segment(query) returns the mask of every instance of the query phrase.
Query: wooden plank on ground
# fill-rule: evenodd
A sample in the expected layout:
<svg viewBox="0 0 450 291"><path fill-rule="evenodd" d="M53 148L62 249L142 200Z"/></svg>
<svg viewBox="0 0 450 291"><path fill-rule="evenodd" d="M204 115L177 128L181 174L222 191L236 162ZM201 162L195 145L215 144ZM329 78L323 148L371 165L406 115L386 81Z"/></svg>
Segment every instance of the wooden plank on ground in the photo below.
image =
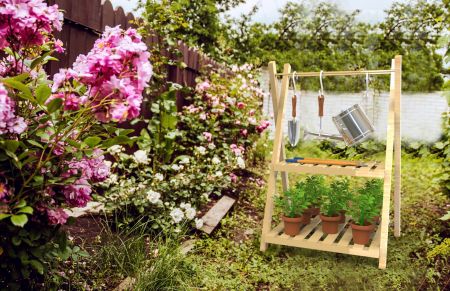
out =
<svg viewBox="0 0 450 291"><path fill-rule="evenodd" d="M203 226L200 230L204 231L205 233L210 234L214 230L221 220L231 208L235 204L236 200L228 196L223 196L202 218L203 222Z"/></svg>

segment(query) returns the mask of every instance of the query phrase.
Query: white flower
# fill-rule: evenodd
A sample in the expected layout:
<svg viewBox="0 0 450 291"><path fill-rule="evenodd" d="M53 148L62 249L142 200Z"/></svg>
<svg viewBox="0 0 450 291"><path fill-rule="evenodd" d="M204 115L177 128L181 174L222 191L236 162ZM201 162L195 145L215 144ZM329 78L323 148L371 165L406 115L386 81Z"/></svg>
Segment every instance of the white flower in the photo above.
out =
<svg viewBox="0 0 450 291"><path fill-rule="evenodd" d="M199 147L196 147L197 152L198 152L202 155L206 154L206 148L202 146L197 146Z"/></svg>
<svg viewBox="0 0 450 291"><path fill-rule="evenodd" d="M173 164L171 167L173 170L178 171L184 168L182 165Z"/></svg>
<svg viewBox="0 0 450 291"><path fill-rule="evenodd" d="M137 150L139 151L134 152L133 157L134 155L134 160L139 164L148 164L150 160L149 159L146 152L142 150Z"/></svg>
<svg viewBox="0 0 450 291"><path fill-rule="evenodd" d="M185 210L186 218L190 220L194 219L196 214L196 210L194 208L190 207Z"/></svg>
<svg viewBox="0 0 450 291"><path fill-rule="evenodd" d="M215 144L213 143L209 143L208 146L209 149L212 150L216 148Z"/></svg>
<svg viewBox="0 0 450 291"><path fill-rule="evenodd" d="M217 171L215 174L216 177L222 177L223 175L222 171Z"/></svg>
<svg viewBox="0 0 450 291"><path fill-rule="evenodd" d="M191 208L191 204L190 203L186 203L182 202L180 205L180 208L185 209Z"/></svg>
<svg viewBox="0 0 450 291"><path fill-rule="evenodd" d="M239 156L238 156L236 160L237 162L238 167L242 169L246 168L245 167L245 162L243 158Z"/></svg>
<svg viewBox="0 0 450 291"><path fill-rule="evenodd" d="M180 164L189 164L189 161L190 163L189 157L184 157L180 160Z"/></svg>
<svg viewBox="0 0 450 291"><path fill-rule="evenodd" d="M160 193L153 190L149 190L147 193L147 198L151 203L155 204L159 202L160 200L161 195Z"/></svg>
<svg viewBox="0 0 450 291"><path fill-rule="evenodd" d="M109 177L109 182L112 184L114 184L118 182L118 175L116 174L111 174Z"/></svg>
<svg viewBox="0 0 450 291"><path fill-rule="evenodd" d="M212 160L212 163L215 164L219 164L220 163L220 159L219 158L215 156Z"/></svg>
<svg viewBox="0 0 450 291"><path fill-rule="evenodd" d="M124 148L120 145L114 145L110 147L106 150L111 154L118 154L124 150Z"/></svg>
<svg viewBox="0 0 450 291"><path fill-rule="evenodd" d="M175 223L179 223L184 218L184 214L182 210L178 208L174 208L170 213L170 215Z"/></svg>
<svg viewBox="0 0 450 291"><path fill-rule="evenodd" d="M195 225L197 229L203 228L202 227L204 223L202 219L201 218L197 218L193 221L195 221Z"/></svg>
<svg viewBox="0 0 450 291"><path fill-rule="evenodd" d="M159 181L163 181L164 177L163 174L160 173L156 173L155 175L155 179Z"/></svg>
<svg viewBox="0 0 450 291"><path fill-rule="evenodd" d="M103 163L107 166L105 167L111 168L112 164L112 162L107 160L104 160Z"/></svg>

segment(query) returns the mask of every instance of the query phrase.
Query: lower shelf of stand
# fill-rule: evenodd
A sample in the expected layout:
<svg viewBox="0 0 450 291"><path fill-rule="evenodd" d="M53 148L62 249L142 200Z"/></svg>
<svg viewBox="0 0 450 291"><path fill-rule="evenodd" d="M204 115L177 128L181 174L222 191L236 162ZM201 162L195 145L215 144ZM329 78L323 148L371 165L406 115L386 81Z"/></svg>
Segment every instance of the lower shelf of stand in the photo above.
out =
<svg viewBox="0 0 450 291"><path fill-rule="evenodd" d="M340 224L338 233L332 235L323 233L321 223L320 217L318 216L311 219L311 223L303 226L300 232L297 236L293 237L283 234L284 226L283 221L265 236L265 242L267 243L290 246L318 250L375 258L379 258L380 236L380 227L376 227L375 231L368 245L363 245L353 244L352 237L352 231L349 223L349 218L348 216L345 223Z"/></svg>
<svg viewBox="0 0 450 291"><path fill-rule="evenodd" d="M340 175L361 177L384 178L384 164L376 162L366 162L366 166L343 166L327 164L308 164L294 163L280 162L274 164L272 169L275 171L288 172L298 172L312 174L335 175Z"/></svg>

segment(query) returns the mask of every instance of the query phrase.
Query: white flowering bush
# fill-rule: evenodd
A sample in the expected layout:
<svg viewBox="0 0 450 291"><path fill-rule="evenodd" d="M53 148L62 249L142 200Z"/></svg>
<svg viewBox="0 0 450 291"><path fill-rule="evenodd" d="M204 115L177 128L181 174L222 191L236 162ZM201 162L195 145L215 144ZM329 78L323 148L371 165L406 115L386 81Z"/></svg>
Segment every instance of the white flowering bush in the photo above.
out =
<svg viewBox="0 0 450 291"><path fill-rule="evenodd" d="M208 79L199 79L190 101L191 105L184 107L179 113L175 105L177 87L172 86L168 91L162 94L151 105L152 116L136 141L139 148L129 155L119 146L113 146L108 151L114 160L111 166L112 175L104 184L105 194L98 199L105 201L107 211L114 212L126 225L144 217L153 222L152 227L156 230L177 230L182 225L187 223L198 228L202 226L202 222L196 215L198 209L212 197L221 195L224 189L230 189L237 186L239 176L247 166L248 158L267 127L269 123L261 117L261 105L263 95L248 66L232 68L237 75L224 77L215 73L211 74Z"/></svg>

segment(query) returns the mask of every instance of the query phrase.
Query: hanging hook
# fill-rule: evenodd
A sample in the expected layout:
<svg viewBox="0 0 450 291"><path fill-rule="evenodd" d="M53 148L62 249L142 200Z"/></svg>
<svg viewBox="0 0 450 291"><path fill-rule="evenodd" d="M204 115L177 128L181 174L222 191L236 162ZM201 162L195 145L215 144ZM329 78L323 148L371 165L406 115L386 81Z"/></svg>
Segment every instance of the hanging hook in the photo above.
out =
<svg viewBox="0 0 450 291"><path fill-rule="evenodd" d="M295 70L292 74L291 80L292 80L294 92L294 95L296 95L296 90L297 92L296 88L296 84L295 79L296 72Z"/></svg>
<svg viewBox="0 0 450 291"><path fill-rule="evenodd" d="M323 83L323 72L321 69L320 74L320 85L321 89L320 90L320 94L318 95L322 95L324 94Z"/></svg>

